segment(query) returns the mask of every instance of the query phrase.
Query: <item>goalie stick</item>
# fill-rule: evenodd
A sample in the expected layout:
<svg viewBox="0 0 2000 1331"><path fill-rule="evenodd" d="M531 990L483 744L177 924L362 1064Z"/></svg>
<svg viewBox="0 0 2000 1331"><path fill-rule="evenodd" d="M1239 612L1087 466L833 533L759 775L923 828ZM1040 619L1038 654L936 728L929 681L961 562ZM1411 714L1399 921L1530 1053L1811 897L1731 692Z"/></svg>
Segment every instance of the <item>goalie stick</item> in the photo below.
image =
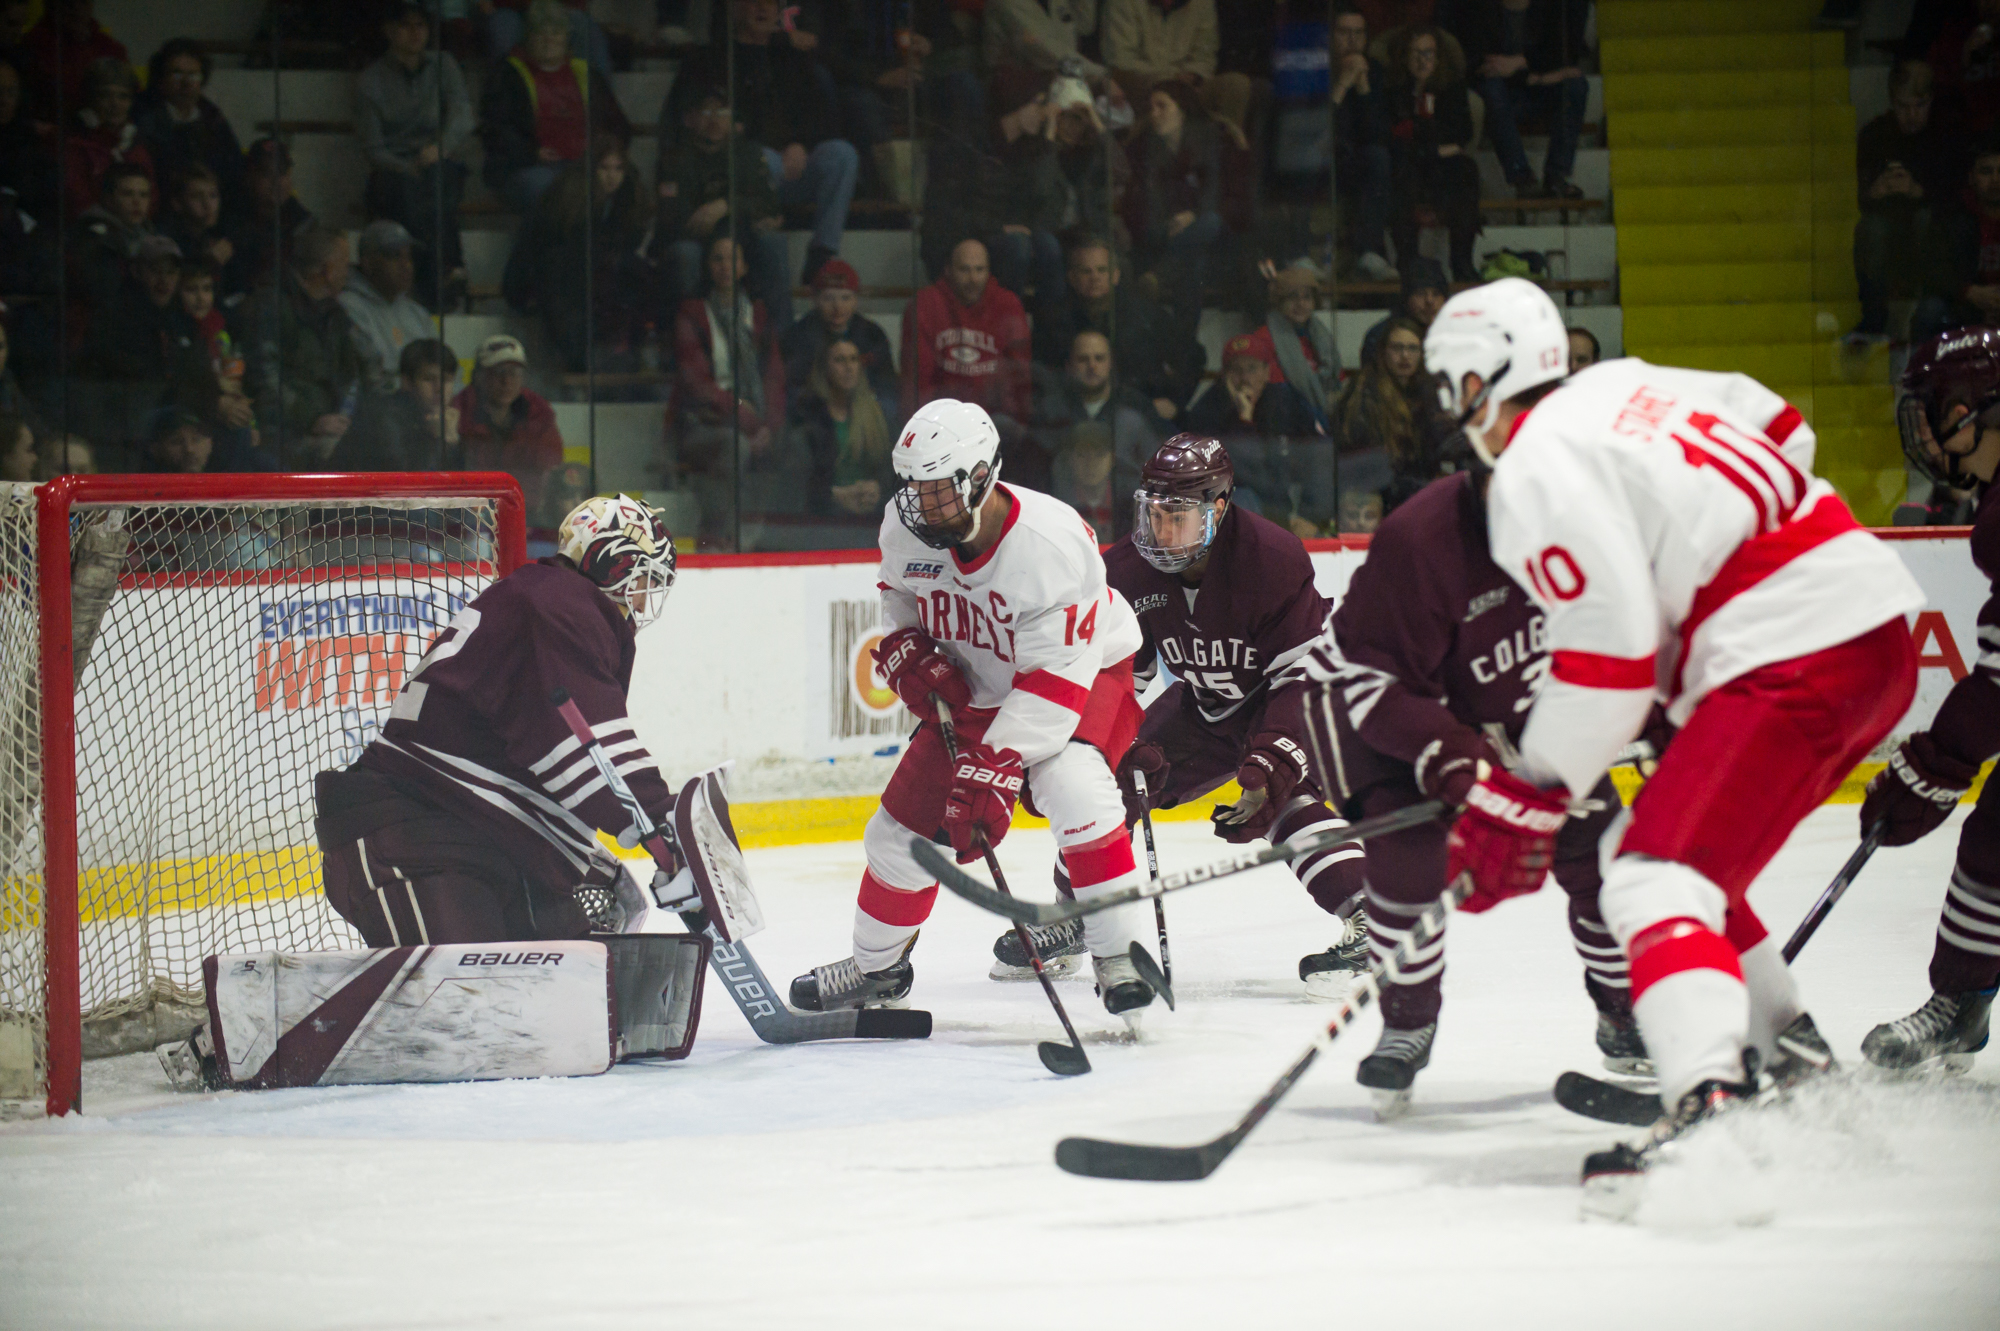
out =
<svg viewBox="0 0 2000 1331"><path fill-rule="evenodd" d="M919 840L912 846L915 857L948 888L966 900L1020 924L1046 926L1190 887L1268 864L1289 861L1348 841L1362 841L1433 821L1445 808L1433 799L1309 837L1295 843L1243 851L1216 863L1160 876L1149 883L1091 899L1045 903L1020 900L978 882L929 843Z"/></svg>
<svg viewBox="0 0 2000 1331"><path fill-rule="evenodd" d="M1203 1179L1214 1172L1370 1002L1379 996L1380 984L1415 959L1416 954L1438 936L1447 917L1472 893L1471 875L1463 873L1418 919L1390 956L1369 967L1356 991L1344 1002L1331 1021L1231 1130L1203 1144L1185 1147L1124 1143L1074 1137L1060 1140L1055 1151L1056 1164L1066 1172L1089 1177L1150 1181L1190 1181ZM1347 828L1340 835L1351 840L1356 828Z"/></svg>
<svg viewBox="0 0 2000 1331"><path fill-rule="evenodd" d="M688 929L711 940L710 965L756 1035L766 1043L783 1044L847 1038L921 1039L931 1035L932 1017L928 1011L897 1009L846 1010L822 1013L799 1013L784 1003L740 937L734 940L716 923L706 891L693 909L677 909L679 903L655 902L663 908L674 909ZM639 831L640 841L662 871L676 860L662 830L654 824L610 759L567 691L558 689L551 700ZM695 778L681 794L682 803L694 800L703 778ZM691 875L700 884L702 875Z"/></svg>

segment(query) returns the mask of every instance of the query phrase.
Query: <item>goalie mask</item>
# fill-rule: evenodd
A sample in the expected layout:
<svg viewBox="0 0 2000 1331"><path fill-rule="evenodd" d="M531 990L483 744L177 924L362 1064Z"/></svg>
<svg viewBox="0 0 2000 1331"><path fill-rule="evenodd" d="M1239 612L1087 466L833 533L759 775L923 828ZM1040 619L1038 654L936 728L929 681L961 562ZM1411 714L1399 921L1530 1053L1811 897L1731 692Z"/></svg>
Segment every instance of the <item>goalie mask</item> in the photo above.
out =
<svg viewBox="0 0 2000 1331"><path fill-rule="evenodd" d="M677 558L671 535L659 512L625 495L587 499L568 514L559 531L558 551L620 607L638 630L657 620L676 578Z"/></svg>
<svg viewBox="0 0 2000 1331"><path fill-rule="evenodd" d="M1978 450L1981 435L2000 428L2000 330L1969 326L1933 338L1914 348L1901 380L1896 410L1902 446L1911 463L1932 483L1962 491L1985 483L1962 466L1967 457Z"/></svg>
<svg viewBox="0 0 2000 1331"><path fill-rule="evenodd" d="M1482 437L1496 422L1501 403L1523 392L1568 376L1568 331L1555 304L1541 288L1524 278L1507 278L1458 293L1444 304L1424 338L1425 369L1439 377L1439 404L1466 432L1471 447L1489 467L1495 462ZM1483 387L1468 399L1464 394L1465 375L1478 374ZM1471 423L1475 415L1482 416L1475 428Z"/></svg>
<svg viewBox="0 0 2000 1331"><path fill-rule="evenodd" d="M980 507L991 492L1000 470L1000 441L996 427L987 412L976 404L941 398L924 405L909 419L892 454L892 466L903 483L894 495L897 514L905 527L923 543L938 550L974 541L980 530Z"/></svg>
<svg viewBox="0 0 2000 1331"><path fill-rule="evenodd" d="M1132 542L1143 558L1161 572L1178 573L1205 558L1214 540L1234 485L1233 464L1223 444L1213 437L1183 432L1167 440L1144 466L1141 487L1134 492L1135 513Z"/></svg>

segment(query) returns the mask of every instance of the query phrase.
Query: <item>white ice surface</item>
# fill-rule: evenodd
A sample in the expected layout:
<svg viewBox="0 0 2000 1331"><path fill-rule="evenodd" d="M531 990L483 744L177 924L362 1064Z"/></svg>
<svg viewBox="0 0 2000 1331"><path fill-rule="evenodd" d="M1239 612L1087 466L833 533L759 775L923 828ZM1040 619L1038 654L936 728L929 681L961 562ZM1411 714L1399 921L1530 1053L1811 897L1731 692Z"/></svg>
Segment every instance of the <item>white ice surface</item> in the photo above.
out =
<svg viewBox="0 0 2000 1331"><path fill-rule="evenodd" d="M1045 1073L1032 1047L1057 1029L1037 986L985 979L997 921L945 895L915 954L918 1002L938 1015L929 1042L763 1047L715 987L692 1058L593 1079L172 1097L148 1054L89 1067L84 1117L0 1129L0 1324L9 1327L983 1327L1331 1327L1993 1328L2000 1318L2000 1057L1951 1083L1855 1083L1720 1134L1654 1190L1638 1225L1579 1223L1577 1165L1618 1132L1563 1113L1546 1094L1563 1068L1596 1069L1590 1015L1554 888L1453 927L1442 1032L1410 1117L1378 1125L1351 1070L1377 1033L1364 1018L1215 1176L1201 1183L1141 1184L1072 1179L1052 1165L1053 1142L1070 1132L1180 1144L1221 1132L1293 1057L1328 1010L1300 999L1295 961L1333 938L1330 923L1280 870L1178 893L1169 905L1181 1012L1152 1011L1143 1045L1125 1043L1084 982L1060 986L1097 1070L1068 1082ZM1850 1063L1868 1026L1917 1006L1955 836L1950 828L1913 848L1880 854L1801 959L1799 974L1820 1026ZM752 946L778 981L846 950L860 845L758 851L749 856L772 925ZM1854 844L1852 806L1813 816L1752 894L1774 932L1787 933ZM1049 838L1017 832L1002 848L1017 889L1046 896ZM1160 826L1168 867L1215 859L1220 847L1198 823Z"/></svg>

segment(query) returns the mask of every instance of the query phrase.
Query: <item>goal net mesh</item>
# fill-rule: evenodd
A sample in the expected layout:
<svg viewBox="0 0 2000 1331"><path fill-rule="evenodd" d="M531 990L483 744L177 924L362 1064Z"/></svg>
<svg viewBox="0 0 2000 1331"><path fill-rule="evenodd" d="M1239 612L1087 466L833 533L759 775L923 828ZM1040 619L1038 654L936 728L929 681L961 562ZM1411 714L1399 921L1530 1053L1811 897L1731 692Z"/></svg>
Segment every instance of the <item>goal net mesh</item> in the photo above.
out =
<svg viewBox="0 0 2000 1331"><path fill-rule="evenodd" d="M314 825L314 775L356 759L435 634L497 574L496 506L490 500L442 497L410 501L378 499L75 505L68 516L75 675L77 907L85 1058L142 1049L183 1035L200 1016L203 958L225 951L355 948L361 940L323 901ZM0 487L0 697L6 707L0 793L0 1100L39 1100L45 1092L47 1028L43 868L49 839L67 836L62 820L44 821L41 672L42 627L35 564L36 507L31 486Z"/></svg>

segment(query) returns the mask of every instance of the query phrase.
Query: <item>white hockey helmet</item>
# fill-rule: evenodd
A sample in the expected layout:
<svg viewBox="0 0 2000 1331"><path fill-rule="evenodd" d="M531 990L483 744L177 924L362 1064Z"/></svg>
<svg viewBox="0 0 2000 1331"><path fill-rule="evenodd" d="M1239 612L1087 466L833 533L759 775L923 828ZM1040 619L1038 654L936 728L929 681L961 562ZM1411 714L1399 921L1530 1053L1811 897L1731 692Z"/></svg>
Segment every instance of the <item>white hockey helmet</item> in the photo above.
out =
<svg viewBox="0 0 2000 1331"><path fill-rule="evenodd" d="M937 399L920 407L907 423L892 453L892 467L903 482L895 497L899 519L920 541L942 550L977 538L980 506L990 493L1000 471L1000 438L990 415L978 405L953 399Z"/></svg>
<svg viewBox="0 0 2000 1331"><path fill-rule="evenodd" d="M565 517L558 532L558 552L608 595L640 630L659 618L677 575L677 553L662 513L626 495L586 499Z"/></svg>
<svg viewBox="0 0 2000 1331"><path fill-rule="evenodd" d="M1495 422L1501 402L1527 390L1568 376L1568 331L1554 302L1540 287L1527 279L1510 277L1469 289L1451 297L1440 310L1424 339L1425 366L1440 379L1438 394L1441 407L1464 427L1482 407L1486 410L1477 427L1466 430L1473 448L1490 467L1493 462L1482 435ZM1464 376L1477 373L1485 387L1469 401L1463 397Z"/></svg>

